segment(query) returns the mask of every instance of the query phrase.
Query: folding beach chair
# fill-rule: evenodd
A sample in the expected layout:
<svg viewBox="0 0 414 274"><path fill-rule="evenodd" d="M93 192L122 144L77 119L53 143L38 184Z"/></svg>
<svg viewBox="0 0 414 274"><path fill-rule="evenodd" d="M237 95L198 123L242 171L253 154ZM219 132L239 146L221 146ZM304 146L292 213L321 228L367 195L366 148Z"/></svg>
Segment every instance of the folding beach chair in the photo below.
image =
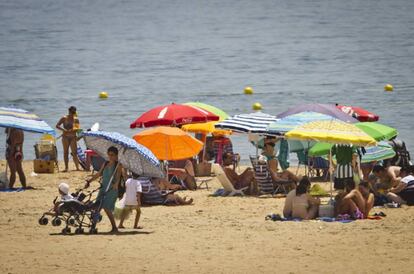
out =
<svg viewBox="0 0 414 274"><path fill-rule="evenodd" d="M321 157L313 157L309 158L309 170L308 175L309 173L309 178L314 178L319 176L320 175L320 171L322 171L323 177L324 180L327 181L329 177L329 162L323 158Z"/></svg>
<svg viewBox="0 0 414 274"><path fill-rule="evenodd" d="M287 194L288 188L287 190L287 186L291 184L292 182L288 180L283 180L273 181L266 162L260 163L262 162L257 162L254 169L255 173L255 177L259 187L261 193L266 194L272 194L272 195L276 194L280 192Z"/></svg>
<svg viewBox="0 0 414 274"><path fill-rule="evenodd" d="M245 187L241 189L235 189L233 185L229 180L226 175L224 171L222 171L216 176L223 187L225 191L229 193L228 196L233 196L238 195L245 196L244 191L245 191L249 188L247 187Z"/></svg>

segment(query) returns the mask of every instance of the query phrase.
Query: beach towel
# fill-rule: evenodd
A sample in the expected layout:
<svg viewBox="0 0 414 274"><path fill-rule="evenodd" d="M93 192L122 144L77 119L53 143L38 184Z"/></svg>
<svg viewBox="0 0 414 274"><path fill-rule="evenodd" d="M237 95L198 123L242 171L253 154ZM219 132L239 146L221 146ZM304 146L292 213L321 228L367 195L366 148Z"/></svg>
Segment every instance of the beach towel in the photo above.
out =
<svg viewBox="0 0 414 274"><path fill-rule="evenodd" d="M279 162L280 167L284 170L288 169L290 165L289 160L289 145L287 140L283 139L282 139L279 141L280 145L279 153L277 157Z"/></svg>
<svg viewBox="0 0 414 274"><path fill-rule="evenodd" d="M21 192L26 190L23 188L8 188L6 189L0 189L0 192L4 192L8 193L15 192Z"/></svg>

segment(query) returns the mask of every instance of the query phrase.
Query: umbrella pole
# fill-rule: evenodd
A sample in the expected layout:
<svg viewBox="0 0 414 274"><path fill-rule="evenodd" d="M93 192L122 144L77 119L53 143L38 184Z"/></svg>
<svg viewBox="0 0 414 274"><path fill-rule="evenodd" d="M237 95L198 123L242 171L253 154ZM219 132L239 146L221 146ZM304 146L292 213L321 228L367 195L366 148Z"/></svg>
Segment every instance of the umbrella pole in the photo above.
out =
<svg viewBox="0 0 414 274"><path fill-rule="evenodd" d="M331 172L330 177L331 181L330 179L330 199L332 203L333 197L333 188L332 186L334 182L334 172ZM332 146L329 151L329 157L330 161L329 166L330 167L329 170L331 170L332 160Z"/></svg>

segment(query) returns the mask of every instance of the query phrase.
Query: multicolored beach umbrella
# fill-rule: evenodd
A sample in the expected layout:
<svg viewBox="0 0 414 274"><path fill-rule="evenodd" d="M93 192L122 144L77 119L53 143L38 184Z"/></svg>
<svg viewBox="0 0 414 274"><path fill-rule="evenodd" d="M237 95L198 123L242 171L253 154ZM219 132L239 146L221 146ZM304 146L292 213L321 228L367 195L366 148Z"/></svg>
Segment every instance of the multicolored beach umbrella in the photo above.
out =
<svg viewBox="0 0 414 274"><path fill-rule="evenodd" d="M295 106L293 107L288 109L288 110L277 115L277 118L284 118L284 117L303 112L307 111L310 112L316 112L330 116L341 121L350 123L354 123L358 122L358 120L345 113L338 109L335 105L327 104L304 104L302 105Z"/></svg>
<svg viewBox="0 0 414 274"><path fill-rule="evenodd" d="M326 143L337 144L351 145L358 146L374 146L377 144L376 140L357 127L353 124L347 123L334 119L331 120L311 122L303 125L297 128L286 133L285 136L289 139L293 139L305 141L326 142Z"/></svg>
<svg viewBox="0 0 414 274"><path fill-rule="evenodd" d="M220 122L215 125L216 128L224 129L242 133L247 133L266 134L269 124L279 121L275 116L267 114L260 112L254 112L256 113L245 114L241 114L230 117L225 120Z"/></svg>
<svg viewBox="0 0 414 274"><path fill-rule="evenodd" d="M365 154L362 154L361 163L367 163L389 159L394 157L396 154L391 145L386 142L379 142L377 146L374 146L365 148ZM321 156L327 157L332 146L332 144L326 143L317 143L308 151L308 155L312 157L323 157Z"/></svg>
<svg viewBox="0 0 414 274"><path fill-rule="evenodd" d="M287 132L294 129L299 126L314 121L319 121L330 120L334 118L332 116L316 112L310 111L301 112L296 114L290 115L280 119L279 121L272 123L268 127L268 133L276 135L283 135Z"/></svg>
<svg viewBox="0 0 414 274"><path fill-rule="evenodd" d="M30 132L41 133L55 135L55 131L43 120L39 118L36 114L34 114L22 109L0 107L0 127L11 128L15 128Z"/></svg>

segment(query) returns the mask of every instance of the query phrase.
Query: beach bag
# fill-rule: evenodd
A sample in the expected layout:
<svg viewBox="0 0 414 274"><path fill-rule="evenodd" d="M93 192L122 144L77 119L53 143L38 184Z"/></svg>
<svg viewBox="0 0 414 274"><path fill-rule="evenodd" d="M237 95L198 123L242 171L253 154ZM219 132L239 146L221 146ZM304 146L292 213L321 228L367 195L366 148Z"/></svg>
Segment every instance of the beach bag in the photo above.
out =
<svg viewBox="0 0 414 274"><path fill-rule="evenodd" d="M9 182L7 174L7 172L4 172L0 173L0 189L4 188L8 188Z"/></svg>

